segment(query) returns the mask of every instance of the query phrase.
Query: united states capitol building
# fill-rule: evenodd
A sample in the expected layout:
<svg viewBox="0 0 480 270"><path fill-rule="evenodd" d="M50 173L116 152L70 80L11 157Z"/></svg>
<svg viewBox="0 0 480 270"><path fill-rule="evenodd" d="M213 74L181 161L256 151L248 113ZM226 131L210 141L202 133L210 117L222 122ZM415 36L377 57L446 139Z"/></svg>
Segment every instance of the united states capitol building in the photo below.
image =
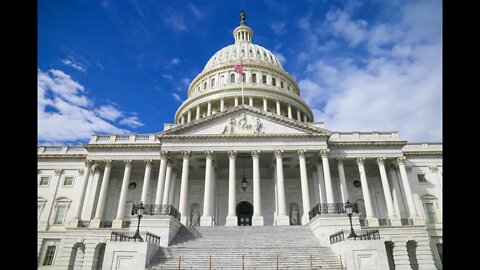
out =
<svg viewBox="0 0 480 270"><path fill-rule="evenodd" d="M315 122L312 110L301 98L298 84L283 68L277 57L264 47L252 43L254 31L247 24L243 13L240 25L233 30L234 43L216 52L190 84L187 99L178 109L171 124L164 124L163 131L146 134L93 134L87 144L75 146L38 146L38 269L353 269L442 269L442 143L412 143L405 141L396 131L340 132L328 129L328 123ZM241 63L242 72L236 72L234 66ZM137 212L140 207L143 211L140 221Z"/></svg>

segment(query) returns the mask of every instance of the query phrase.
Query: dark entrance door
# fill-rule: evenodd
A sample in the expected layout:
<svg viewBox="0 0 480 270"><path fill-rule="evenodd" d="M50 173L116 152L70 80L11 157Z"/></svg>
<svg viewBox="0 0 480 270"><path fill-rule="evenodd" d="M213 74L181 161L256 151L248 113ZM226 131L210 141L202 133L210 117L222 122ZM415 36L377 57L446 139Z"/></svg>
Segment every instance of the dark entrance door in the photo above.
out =
<svg viewBox="0 0 480 270"><path fill-rule="evenodd" d="M253 207L249 202L245 201L243 201L238 204L236 208L236 212L238 219L238 226L252 226Z"/></svg>

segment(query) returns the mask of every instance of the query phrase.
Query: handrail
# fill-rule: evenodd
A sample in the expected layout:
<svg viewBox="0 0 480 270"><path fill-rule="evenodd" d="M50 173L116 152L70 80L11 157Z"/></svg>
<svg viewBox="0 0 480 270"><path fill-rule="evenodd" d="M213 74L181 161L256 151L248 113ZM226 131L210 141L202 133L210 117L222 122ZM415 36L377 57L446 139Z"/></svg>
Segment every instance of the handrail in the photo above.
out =
<svg viewBox="0 0 480 270"><path fill-rule="evenodd" d="M345 238L349 239L358 240L378 240L380 239L380 235L379 230L366 230L354 231L355 233L352 238L351 236L350 238L351 231L352 233L351 229L345 229L331 235L330 236L330 243L332 244L340 242L345 240ZM349 235L346 238L345 235Z"/></svg>
<svg viewBox="0 0 480 270"><path fill-rule="evenodd" d="M143 204L144 208L144 215L169 215L175 218L180 221L181 214L179 212L176 208L171 205L167 204L165 205L147 204ZM133 212L136 213L138 206L139 208L140 203L135 203L133 206Z"/></svg>
<svg viewBox="0 0 480 270"><path fill-rule="evenodd" d="M155 245L160 246L160 237L154 234L148 232L139 232L140 236L143 236L142 239L135 236L135 232L123 231L112 231L111 234L110 241L115 242L146 242Z"/></svg>
<svg viewBox="0 0 480 270"><path fill-rule="evenodd" d="M316 215L325 214L346 214L346 210L345 208L347 204L345 203L317 203L309 212L309 218L310 220L316 216ZM358 213L358 208L357 203L353 203L353 212Z"/></svg>

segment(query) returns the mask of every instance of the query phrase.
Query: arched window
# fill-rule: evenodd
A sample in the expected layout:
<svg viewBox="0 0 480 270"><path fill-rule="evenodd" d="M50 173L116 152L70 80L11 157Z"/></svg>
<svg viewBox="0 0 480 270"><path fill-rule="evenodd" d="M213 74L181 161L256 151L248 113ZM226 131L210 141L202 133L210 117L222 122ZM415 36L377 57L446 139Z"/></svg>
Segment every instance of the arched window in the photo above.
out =
<svg viewBox="0 0 480 270"><path fill-rule="evenodd" d="M204 86L203 89L205 90L207 87L207 82L204 82Z"/></svg>
<svg viewBox="0 0 480 270"><path fill-rule="evenodd" d="M272 78L272 85L275 86L276 86L276 79L274 78Z"/></svg>
<svg viewBox="0 0 480 270"><path fill-rule="evenodd" d="M224 85L225 83L225 77L222 75L220 78L220 85Z"/></svg>
<svg viewBox="0 0 480 270"><path fill-rule="evenodd" d="M262 83L266 84L267 82L267 76L266 75L262 75Z"/></svg>
<svg viewBox="0 0 480 270"><path fill-rule="evenodd" d="M211 87L212 89L215 85L215 78L212 78L211 81Z"/></svg>
<svg viewBox="0 0 480 270"><path fill-rule="evenodd" d="M245 84L246 80L246 74L244 73L242 73L242 82L244 82Z"/></svg>
<svg viewBox="0 0 480 270"><path fill-rule="evenodd" d="M255 83L257 82L256 76L255 72L253 75L252 73L252 82Z"/></svg>
<svg viewBox="0 0 480 270"><path fill-rule="evenodd" d="M284 86L283 81L282 80L280 84L280 85L283 90Z"/></svg>
<svg viewBox="0 0 480 270"><path fill-rule="evenodd" d="M235 83L235 74L232 73L230 76L230 83Z"/></svg>

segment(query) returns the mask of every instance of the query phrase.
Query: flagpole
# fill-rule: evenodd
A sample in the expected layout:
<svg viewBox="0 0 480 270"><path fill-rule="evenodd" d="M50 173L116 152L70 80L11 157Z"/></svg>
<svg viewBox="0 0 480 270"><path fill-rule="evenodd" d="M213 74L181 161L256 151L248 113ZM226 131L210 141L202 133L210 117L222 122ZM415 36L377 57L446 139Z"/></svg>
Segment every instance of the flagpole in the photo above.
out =
<svg viewBox="0 0 480 270"><path fill-rule="evenodd" d="M241 82L242 99L242 105L244 105L244 96L243 81L243 73L244 75L243 68L242 58L240 55L240 63L242 67Z"/></svg>

